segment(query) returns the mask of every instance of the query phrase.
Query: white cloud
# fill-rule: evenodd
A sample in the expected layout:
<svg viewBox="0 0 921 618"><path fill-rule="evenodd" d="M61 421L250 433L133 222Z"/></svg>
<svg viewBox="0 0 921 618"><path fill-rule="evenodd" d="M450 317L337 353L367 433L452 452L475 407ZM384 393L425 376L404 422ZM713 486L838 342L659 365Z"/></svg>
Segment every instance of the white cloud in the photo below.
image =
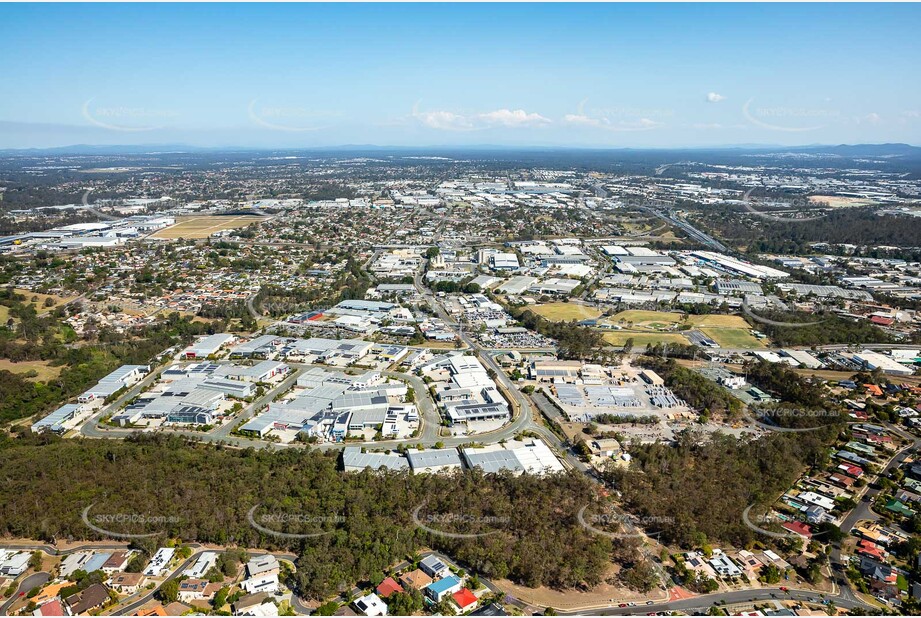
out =
<svg viewBox="0 0 921 618"><path fill-rule="evenodd" d="M564 116L563 121L568 124L597 127L601 127L605 124L601 120L581 114L568 114Z"/></svg>
<svg viewBox="0 0 921 618"><path fill-rule="evenodd" d="M524 110L499 109L498 110L478 115L478 118L485 123L505 126L510 127L529 127L549 124L551 121L547 118L536 113L529 113Z"/></svg>
<svg viewBox="0 0 921 618"><path fill-rule="evenodd" d="M612 131L641 131L653 129L664 126L664 123L647 118L640 118L635 120L612 122L609 118L603 117L596 118L582 114L566 114L563 119L564 123L577 126L599 128Z"/></svg>
<svg viewBox="0 0 921 618"><path fill-rule="evenodd" d="M448 111L431 111L429 112L414 112L414 116L420 120L423 124L431 128L442 130L472 130L474 127L468 118Z"/></svg>
<svg viewBox="0 0 921 618"><path fill-rule="evenodd" d="M874 125L879 124L881 119L878 113L873 112L868 114L861 119L864 122Z"/></svg>
<svg viewBox="0 0 921 618"><path fill-rule="evenodd" d="M424 125L437 130L464 131L469 131L500 127L515 128L544 126L551 123L551 120L535 112L528 112L522 109L512 110L505 108L483 113L464 115L445 110L427 111L421 112L415 106L411 115Z"/></svg>
<svg viewBox="0 0 921 618"><path fill-rule="evenodd" d="M715 92L709 92L707 95L707 101L711 103L717 103L722 101L726 99L726 97L722 95Z"/></svg>

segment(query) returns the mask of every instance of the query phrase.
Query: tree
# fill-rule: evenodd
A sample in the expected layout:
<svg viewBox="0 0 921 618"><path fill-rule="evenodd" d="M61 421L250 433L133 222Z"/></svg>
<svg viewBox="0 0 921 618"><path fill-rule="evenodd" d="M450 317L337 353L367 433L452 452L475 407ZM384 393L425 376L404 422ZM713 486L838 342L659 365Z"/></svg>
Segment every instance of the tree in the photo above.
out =
<svg viewBox="0 0 921 618"><path fill-rule="evenodd" d="M319 606L315 612L314 611L315 615L324 616L332 616L339 609L340 605L337 601L329 601Z"/></svg>
<svg viewBox="0 0 921 618"><path fill-rule="evenodd" d="M178 601L179 583L177 579L172 579L161 585L158 593L161 600L165 603L170 603Z"/></svg>
<svg viewBox="0 0 921 618"><path fill-rule="evenodd" d="M34 551L31 555L27 565L32 569L36 571L40 571L42 567L42 551Z"/></svg>
<svg viewBox="0 0 921 618"><path fill-rule="evenodd" d="M226 604L229 592L229 587L224 586L216 593L214 597L212 602L213 606L216 610L222 608Z"/></svg>
<svg viewBox="0 0 921 618"><path fill-rule="evenodd" d="M781 579L782 574L777 566L772 564L767 565L761 570L759 580L765 583L770 584L778 583Z"/></svg>

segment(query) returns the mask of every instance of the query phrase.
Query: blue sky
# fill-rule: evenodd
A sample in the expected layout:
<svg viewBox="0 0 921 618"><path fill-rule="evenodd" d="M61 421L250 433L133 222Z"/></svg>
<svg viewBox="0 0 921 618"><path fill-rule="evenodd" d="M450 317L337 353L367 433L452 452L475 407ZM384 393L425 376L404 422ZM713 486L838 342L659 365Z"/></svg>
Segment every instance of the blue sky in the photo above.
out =
<svg viewBox="0 0 921 618"><path fill-rule="evenodd" d="M307 147L352 144L425 146L486 144L528 146L657 147L730 145L901 142L921 144L921 5L810 4L386 4L4 5L0 5L0 56L3 60L4 96L0 97L0 148L43 147L76 144L185 144L205 146Z"/></svg>

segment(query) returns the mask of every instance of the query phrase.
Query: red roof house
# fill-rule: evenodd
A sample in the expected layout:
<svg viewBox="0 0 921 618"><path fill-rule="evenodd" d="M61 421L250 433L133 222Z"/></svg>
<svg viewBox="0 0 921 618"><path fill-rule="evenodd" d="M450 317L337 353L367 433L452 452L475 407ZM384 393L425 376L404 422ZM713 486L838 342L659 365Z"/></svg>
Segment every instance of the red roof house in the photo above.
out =
<svg viewBox="0 0 921 618"><path fill-rule="evenodd" d="M475 606L478 601L477 597L466 587L452 594L454 601L462 611L467 611Z"/></svg>
<svg viewBox="0 0 921 618"><path fill-rule="evenodd" d="M789 530L807 539L811 539L812 535L811 530L805 523L798 521L791 521L789 522L784 522L781 526L788 530Z"/></svg>
<svg viewBox="0 0 921 618"><path fill-rule="evenodd" d="M60 600L55 599L41 605L35 613L35 615L44 616L63 616L67 615L64 611Z"/></svg>
<svg viewBox="0 0 921 618"><path fill-rule="evenodd" d="M403 592L404 590L400 584L395 581L392 577L386 577L376 589L376 594L382 598L387 598L392 594L398 592Z"/></svg>

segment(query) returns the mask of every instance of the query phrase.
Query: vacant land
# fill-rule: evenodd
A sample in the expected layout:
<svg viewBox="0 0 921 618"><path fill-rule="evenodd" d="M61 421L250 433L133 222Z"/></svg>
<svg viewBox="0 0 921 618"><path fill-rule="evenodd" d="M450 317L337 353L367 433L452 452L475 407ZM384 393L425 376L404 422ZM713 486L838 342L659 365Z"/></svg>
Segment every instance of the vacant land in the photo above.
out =
<svg viewBox="0 0 921 618"><path fill-rule="evenodd" d="M163 239L175 239L179 238L196 239L208 238L212 233L228 230L242 228L256 222L263 221L264 217L246 215L238 216L203 216L181 217L177 219L177 223L167 228L155 232L151 237Z"/></svg>
<svg viewBox="0 0 921 618"><path fill-rule="evenodd" d="M847 207L856 207L870 205L876 203L872 199L841 196L835 196L815 195L808 198L811 203L828 203L830 207L836 208Z"/></svg>
<svg viewBox="0 0 921 618"><path fill-rule="evenodd" d="M675 312L647 311L646 310L626 310L612 316L605 321L611 324L632 324L632 326L659 330L673 327L682 320L682 314Z"/></svg>
<svg viewBox="0 0 921 618"><path fill-rule="evenodd" d="M733 315L711 314L709 315L695 315L689 316L687 322L694 327L713 328L723 328L750 329L750 325L741 316Z"/></svg>
<svg viewBox="0 0 921 618"><path fill-rule="evenodd" d="M756 349L760 349L765 347L763 343L754 337L748 329L734 328L725 328L714 327L698 329L704 334L715 341L723 348Z"/></svg>
<svg viewBox="0 0 921 618"><path fill-rule="evenodd" d="M35 381L40 381L44 382L57 377L61 372L64 366L50 366L47 361L33 361L13 362L7 359L0 359L0 371L7 371L18 374L24 374L35 370L36 376L28 379Z"/></svg>
<svg viewBox="0 0 921 618"><path fill-rule="evenodd" d="M610 344L616 346L623 346L628 339L633 339L634 347L636 348L643 347L649 344L664 343L675 343L688 345L691 343L683 335L676 333L631 332L631 331L604 332L604 339Z"/></svg>
<svg viewBox="0 0 921 618"><path fill-rule="evenodd" d="M56 295L52 295L39 293L17 288L15 292L25 297L25 302L33 304L39 313L55 308L72 300L75 297L64 297ZM52 304L45 306L49 298Z"/></svg>
<svg viewBox="0 0 921 618"><path fill-rule="evenodd" d="M535 313L547 319L554 321L568 321L573 320L596 319L602 315L600 311L594 308L576 303L568 302L557 302L534 306L529 309Z"/></svg>

